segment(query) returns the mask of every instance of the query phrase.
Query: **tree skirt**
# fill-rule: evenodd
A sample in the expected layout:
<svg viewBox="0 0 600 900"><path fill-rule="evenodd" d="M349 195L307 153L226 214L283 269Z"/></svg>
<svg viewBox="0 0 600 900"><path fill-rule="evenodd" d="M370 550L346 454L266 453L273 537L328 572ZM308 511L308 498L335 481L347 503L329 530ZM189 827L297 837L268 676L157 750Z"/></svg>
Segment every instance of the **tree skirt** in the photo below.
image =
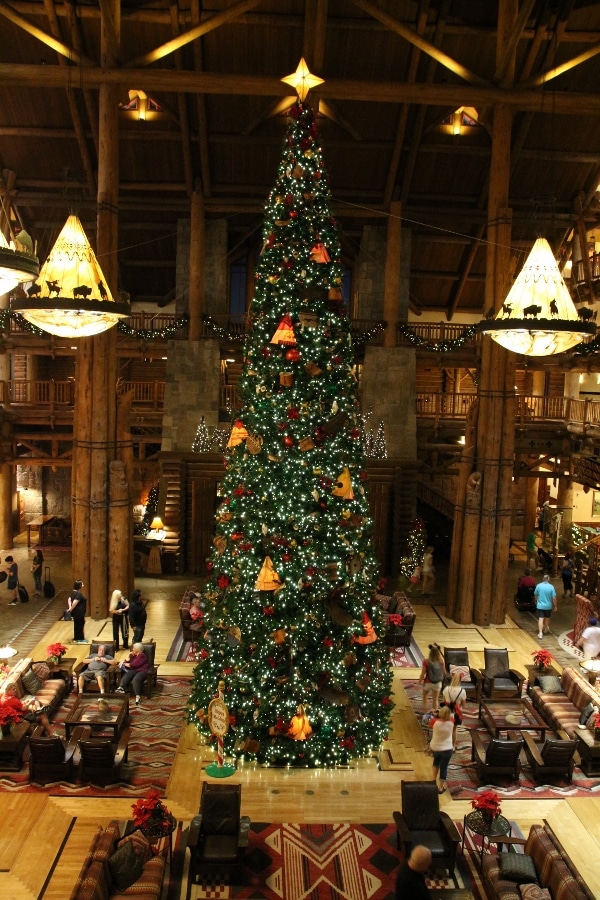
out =
<svg viewBox="0 0 600 900"><path fill-rule="evenodd" d="M190 900L245 898L256 900L326 900L394 900L396 875L402 856L397 847L395 826L389 823L360 825L308 825L252 823L243 876L243 885L229 885L218 880L191 886ZM186 851L187 827L180 826L174 836L173 872L163 892L162 900L185 900L189 855ZM459 887L469 887L477 900L485 900L476 867L470 865L469 853L464 861L459 854L457 861L456 876ZM440 890L456 887L451 878L431 871L427 876L428 887Z"/></svg>
<svg viewBox="0 0 600 900"><path fill-rule="evenodd" d="M56 796L91 796L136 797L153 787L164 795L181 732L184 711L190 691L190 679L167 677L159 677L157 687L153 689L152 698L142 697L142 705L137 709L130 700L130 723L132 730L129 746L128 760L121 768L124 781L103 787L91 785L71 784L63 781L51 783L45 786L30 783L28 763L15 773L0 772L0 791L46 793ZM76 702L76 695L70 695L59 709L53 718L53 724L58 725L58 733L64 737L63 723L69 710Z"/></svg>
<svg viewBox="0 0 600 900"><path fill-rule="evenodd" d="M533 779L531 771L523 753L521 757L522 765L518 783L511 778L496 778L492 786L503 799L544 799L600 796L600 780L588 777L576 766L574 770L572 785L565 779L556 778L552 784L539 783ZM478 717L478 707L470 701L463 711L463 724L457 730L457 746L451 759L448 774L448 786L453 799L472 799L475 794L489 786L480 782L471 759L471 730L478 730L485 744L491 738ZM420 721L422 717L422 694L420 685L414 680L405 680L403 686L414 710ZM429 737L429 729L422 724L427 740Z"/></svg>

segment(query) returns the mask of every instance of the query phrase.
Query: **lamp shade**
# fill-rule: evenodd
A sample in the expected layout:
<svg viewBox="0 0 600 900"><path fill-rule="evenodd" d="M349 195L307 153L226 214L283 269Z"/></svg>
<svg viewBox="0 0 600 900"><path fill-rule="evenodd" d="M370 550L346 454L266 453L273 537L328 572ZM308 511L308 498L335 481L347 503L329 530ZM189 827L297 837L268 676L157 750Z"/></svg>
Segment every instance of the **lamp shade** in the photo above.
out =
<svg viewBox="0 0 600 900"><path fill-rule="evenodd" d="M13 648L9 645L0 646L0 660L3 660L11 658L17 653L17 650Z"/></svg>
<svg viewBox="0 0 600 900"><path fill-rule="evenodd" d="M152 521L150 527L151 530L159 530L159 531L164 529L164 525L160 516L155 516Z"/></svg>
<svg viewBox="0 0 600 900"><path fill-rule="evenodd" d="M564 352L595 333L596 327L594 323L580 319L559 269L549 244L544 238L538 237L522 269L510 290L502 307L493 319L481 321L479 328L508 350L528 356L544 356Z"/></svg>
<svg viewBox="0 0 600 900"><path fill-rule="evenodd" d="M0 296L8 293L19 284L31 281L39 276L39 262L33 251L31 239L25 232L21 232L14 242L9 243L0 230Z"/></svg>
<svg viewBox="0 0 600 900"><path fill-rule="evenodd" d="M130 315L130 307L128 302L114 300L78 217L70 214L36 281L27 291L27 297L16 297L11 300L11 311L21 313L25 319L43 330L61 337L74 338L98 334L115 325L120 319Z"/></svg>

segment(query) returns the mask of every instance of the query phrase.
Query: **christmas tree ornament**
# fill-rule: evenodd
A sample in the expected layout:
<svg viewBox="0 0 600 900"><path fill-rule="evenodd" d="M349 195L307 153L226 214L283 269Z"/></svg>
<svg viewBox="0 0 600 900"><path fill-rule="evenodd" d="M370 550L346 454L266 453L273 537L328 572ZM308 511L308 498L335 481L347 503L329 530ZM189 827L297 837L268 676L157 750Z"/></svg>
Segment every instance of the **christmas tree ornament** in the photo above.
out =
<svg viewBox="0 0 600 900"><path fill-rule="evenodd" d="M345 467L338 477L332 492L333 495L347 500L354 499L354 493L352 487L351 478L349 469Z"/></svg>
<svg viewBox="0 0 600 900"><path fill-rule="evenodd" d="M215 546L217 554L221 556L225 550L227 545L227 539L222 535L217 535L213 540L213 545Z"/></svg>
<svg viewBox="0 0 600 900"><path fill-rule="evenodd" d="M356 643L365 645L366 644L370 644L377 641L377 634L376 634L371 621L366 611L363 611L362 618L363 634L355 637L354 639Z"/></svg>
<svg viewBox="0 0 600 900"><path fill-rule="evenodd" d="M323 370L314 362L310 361L304 364L304 368L307 373L313 378L321 374Z"/></svg>
<svg viewBox="0 0 600 900"><path fill-rule="evenodd" d="M286 351L284 355L286 360L293 362L297 362L300 358L300 352L296 349L291 349Z"/></svg>
<svg viewBox="0 0 600 900"><path fill-rule="evenodd" d="M330 262L330 257L323 243L316 243L311 250L311 258L313 262L320 263L326 263Z"/></svg>
<svg viewBox="0 0 600 900"><path fill-rule="evenodd" d="M297 708L296 714L292 718L289 724L288 731L288 735L292 740L303 741L310 737L312 733L312 727L304 707L301 703Z"/></svg>
<svg viewBox="0 0 600 900"><path fill-rule="evenodd" d="M266 556L256 581L255 586L255 590L260 591L275 591L279 589L283 586L282 580L274 569L273 563L270 557Z"/></svg>
<svg viewBox="0 0 600 900"><path fill-rule="evenodd" d="M305 452L309 450L314 449L315 444L311 436L307 436L299 440L299 449Z"/></svg>
<svg viewBox="0 0 600 900"><path fill-rule="evenodd" d="M307 328L316 328L320 323L319 318L316 313L310 312L300 312L299 319L302 329Z"/></svg>
<svg viewBox="0 0 600 900"><path fill-rule="evenodd" d="M259 453L262 448L263 442L262 436L258 435L248 434L246 440L246 446L250 454L255 455Z"/></svg>
<svg viewBox="0 0 600 900"><path fill-rule="evenodd" d="M295 346L297 342L294 334L292 318L287 312L281 319L275 333L271 339L270 343L291 346Z"/></svg>
<svg viewBox="0 0 600 900"><path fill-rule="evenodd" d="M291 387L294 382L294 375L290 372L280 372L279 377L279 381L281 386L286 387Z"/></svg>
<svg viewBox="0 0 600 900"><path fill-rule="evenodd" d="M248 433L243 423L239 418L233 424L227 445L228 448L232 448L242 443L247 437Z"/></svg>
<svg viewBox="0 0 600 900"><path fill-rule="evenodd" d="M336 435L345 427L349 420L348 414L341 409L332 419L324 423L322 427L325 435L332 437Z"/></svg>

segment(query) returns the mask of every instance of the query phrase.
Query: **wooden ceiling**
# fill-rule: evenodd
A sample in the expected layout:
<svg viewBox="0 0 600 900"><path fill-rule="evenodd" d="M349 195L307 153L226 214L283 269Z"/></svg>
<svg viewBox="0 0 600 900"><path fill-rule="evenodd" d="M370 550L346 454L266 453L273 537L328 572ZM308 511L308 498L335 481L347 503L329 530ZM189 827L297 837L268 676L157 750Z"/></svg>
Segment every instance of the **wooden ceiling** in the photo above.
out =
<svg viewBox="0 0 600 900"><path fill-rule="evenodd" d="M133 112L120 112L119 288L147 305L174 297L177 221L188 217L193 187L203 192L207 217L227 219L232 260L259 245L264 202L275 180L291 90L279 79L295 70L302 55L324 83L310 95L319 108L318 127L329 175L333 209L342 226L344 257L352 267L365 225L385 225L392 201L400 201L404 224L412 230L410 304L413 311L451 320L458 311L479 315L484 307L486 212L494 106L507 103L513 113L510 196L516 262L542 232L566 260L573 234L594 231L598 213L596 190L600 175L600 4L571 0L502 0L500 28L506 33L507 54L498 53L498 3L461 0L139 0L58 3L53 0L0 0L0 192L36 240L43 261L73 205L91 238L94 234L98 141L98 92L103 82L119 83L124 105L130 90L142 90L162 107L141 123ZM461 115L461 134L442 124L463 106L471 124Z"/></svg>

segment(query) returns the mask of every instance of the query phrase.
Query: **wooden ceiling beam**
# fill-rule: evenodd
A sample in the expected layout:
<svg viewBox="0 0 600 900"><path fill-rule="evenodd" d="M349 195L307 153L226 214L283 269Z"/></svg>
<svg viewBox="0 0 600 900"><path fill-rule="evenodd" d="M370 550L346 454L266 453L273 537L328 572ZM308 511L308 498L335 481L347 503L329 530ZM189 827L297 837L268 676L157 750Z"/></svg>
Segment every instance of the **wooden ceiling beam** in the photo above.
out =
<svg viewBox="0 0 600 900"><path fill-rule="evenodd" d="M94 63L90 59L83 55L77 53L73 48L68 46L42 30L17 13L12 7L0 0L0 15L7 19L29 34L69 60L76 65L94 66Z"/></svg>
<svg viewBox="0 0 600 900"><path fill-rule="evenodd" d="M194 190L194 173L192 159L192 149L187 102L187 94L178 91L177 96L179 116L180 136L187 194L191 197ZM178 36L179 30L178 0L170 0L169 5L171 20L171 28L173 35ZM181 71L183 67L181 52L178 48L173 54L177 70Z"/></svg>
<svg viewBox="0 0 600 900"><path fill-rule="evenodd" d="M175 52L205 34L236 18L242 13L258 5L262 0L240 0L220 13L212 15L207 19L162 45L147 53L137 57L125 64L125 69L147 66Z"/></svg>
<svg viewBox="0 0 600 900"><path fill-rule="evenodd" d="M199 151L200 183L199 190L205 200L212 195L210 159L209 130L206 109L206 102L204 94L196 94L196 112L198 129ZM192 50L195 71L204 71L204 62L203 49L201 39L193 42ZM200 0L191 0L190 12L194 24L200 24L202 12Z"/></svg>
<svg viewBox="0 0 600 900"><path fill-rule="evenodd" d="M351 0L354 4L380 22L391 31L397 34L434 59L443 66L470 84L485 86L491 84L487 80L476 74L415 32L413 28L409 28L399 21L368 0Z"/></svg>

